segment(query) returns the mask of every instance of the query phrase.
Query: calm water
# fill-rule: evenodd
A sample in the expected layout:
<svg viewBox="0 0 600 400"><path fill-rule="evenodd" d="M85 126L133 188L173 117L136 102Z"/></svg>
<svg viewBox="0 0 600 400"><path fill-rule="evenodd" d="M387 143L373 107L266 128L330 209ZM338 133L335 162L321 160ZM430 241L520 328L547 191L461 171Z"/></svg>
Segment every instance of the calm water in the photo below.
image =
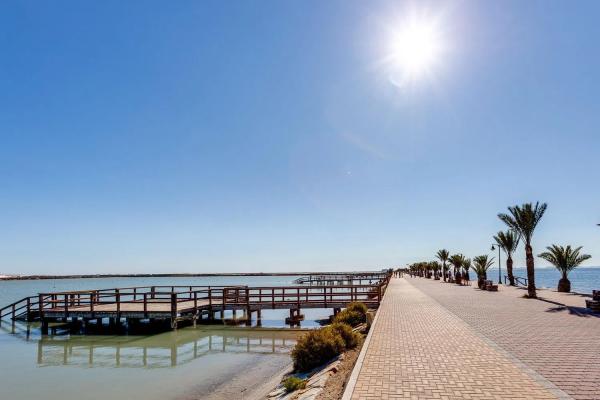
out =
<svg viewBox="0 0 600 400"><path fill-rule="evenodd" d="M571 272L568 276L572 286L571 290L575 292L591 294L592 290L600 290L600 268L596 267L590 268L577 268ZM559 271L554 268L536 268L535 274L536 278L536 286L546 288L556 289L558 282L561 277ZM514 276L527 277L526 268L514 268ZM498 280L498 268L488 270L488 279ZM506 275L506 269L502 268L502 276Z"/></svg>
<svg viewBox="0 0 600 400"><path fill-rule="evenodd" d="M0 328L0 399L96 399L100 398L127 399L138 397L150 400L217 398L244 398L244 390L264 381L286 367L290 361L289 354L299 333L290 331L250 330L201 325L149 336L82 336L58 335L41 337L36 324L12 323L4 321ZM23 297L41 292L67 290L158 285L289 285L295 277L212 277L208 278L124 278L18 281L0 281L0 305L4 306ZM283 327L287 310L264 310L263 315L263 327ZM303 310L306 319L301 326L317 326L315 320L327 317L332 310L308 310Z"/></svg>

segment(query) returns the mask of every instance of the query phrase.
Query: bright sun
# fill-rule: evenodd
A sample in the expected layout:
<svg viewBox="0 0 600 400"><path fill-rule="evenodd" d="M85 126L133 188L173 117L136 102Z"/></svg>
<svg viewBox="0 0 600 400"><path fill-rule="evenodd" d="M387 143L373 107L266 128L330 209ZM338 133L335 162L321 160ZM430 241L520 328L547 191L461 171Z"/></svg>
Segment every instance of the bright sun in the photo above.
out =
<svg viewBox="0 0 600 400"><path fill-rule="evenodd" d="M440 54L443 49L440 32L436 23L414 18L399 26L399 30L393 32L389 48L388 60L391 68L391 77L393 82L398 85L403 85L407 83L421 78L424 76L431 74L433 68L440 58Z"/></svg>

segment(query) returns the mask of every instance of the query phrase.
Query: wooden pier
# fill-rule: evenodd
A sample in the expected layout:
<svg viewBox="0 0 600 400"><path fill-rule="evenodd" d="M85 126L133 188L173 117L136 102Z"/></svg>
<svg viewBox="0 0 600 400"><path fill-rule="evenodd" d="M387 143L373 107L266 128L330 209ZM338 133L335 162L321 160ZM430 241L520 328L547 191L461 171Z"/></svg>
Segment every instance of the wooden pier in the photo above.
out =
<svg viewBox="0 0 600 400"><path fill-rule="evenodd" d="M364 302L369 308L378 308L391 276L387 274L383 279L371 284L346 285L292 286L262 286L258 287L238 286L152 286L44 293L24 298L0 310L0 320L8 316L14 320L37 321L42 322L42 332L47 333L49 324L57 322L67 323L76 328L91 322L96 325L104 319L109 319L109 324L121 326L123 320L127 326L142 327L146 325L167 324L171 329L175 329L182 323L208 322L225 319L225 311L232 311L237 318L236 313L241 311L242 316L238 319L250 324L254 312L259 323L261 318L261 309L289 309L291 322L301 317L300 310L307 308L330 308L337 310L346 307L348 303L355 301Z"/></svg>
<svg viewBox="0 0 600 400"><path fill-rule="evenodd" d="M323 285L328 286L337 285L370 284L376 284L386 279L390 273L387 272L366 272L362 273L337 273L317 274L313 274L302 276L294 280L294 283L306 285Z"/></svg>

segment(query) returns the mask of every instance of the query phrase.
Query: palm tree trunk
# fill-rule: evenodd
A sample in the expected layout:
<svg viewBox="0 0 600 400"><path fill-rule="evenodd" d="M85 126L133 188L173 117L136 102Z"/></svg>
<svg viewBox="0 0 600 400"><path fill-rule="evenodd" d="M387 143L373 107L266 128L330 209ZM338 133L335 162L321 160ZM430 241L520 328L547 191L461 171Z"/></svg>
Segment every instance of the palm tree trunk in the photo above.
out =
<svg viewBox="0 0 600 400"><path fill-rule="evenodd" d="M536 292L535 279L534 260L532 247L528 242L525 247L526 253L527 279L528 277L528 298L537 298Z"/></svg>
<svg viewBox="0 0 600 400"><path fill-rule="evenodd" d="M447 268L444 262L443 269L443 276L444 274L443 279L445 283L447 280Z"/></svg>
<svg viewBox="0 0 600 400"><path fill-rule="evenodd" d="M557 290L560 292L570 292L571 286L570 282L567 277L567 273L566 271L562 271L562 279L559 280L558 286Z"/></svg>
<svg viewBox="0 0 600 400"><path fill-rule="evenodd" d="M515 286L515 281L513 273L513 262L512 258L510 254L509 253L507 259L506 264L508 277L510 286Z"/></svg>

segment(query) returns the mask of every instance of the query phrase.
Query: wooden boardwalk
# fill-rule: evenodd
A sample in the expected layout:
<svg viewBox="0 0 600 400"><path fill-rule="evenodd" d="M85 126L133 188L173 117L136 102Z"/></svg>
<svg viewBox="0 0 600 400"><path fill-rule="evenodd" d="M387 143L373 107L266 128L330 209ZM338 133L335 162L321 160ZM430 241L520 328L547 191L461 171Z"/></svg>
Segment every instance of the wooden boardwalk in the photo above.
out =
<svg viewBox="0 0 600 400"><path fill-rule="evenodd" d="M215 320L217 312L223 320L226 311L243 311L243 320L250 321L254 312L260 321L261 309L290 309L290 322L296 322L302 319L300 310L307 308L332 308L336 312L351 302L360 301L372 308L377 308L389 282L388 274L373 284L342 285L250 287L246 286L155 286L45 293L25 298L0 310L0 320L4 317L31 321L38 320L42 322L42 330L46 331L49 322L77 322L108 318L118 324L122 318L134 323L144 320L169 321L174 330L180 322L195 322L205 320Z"/></svg>

